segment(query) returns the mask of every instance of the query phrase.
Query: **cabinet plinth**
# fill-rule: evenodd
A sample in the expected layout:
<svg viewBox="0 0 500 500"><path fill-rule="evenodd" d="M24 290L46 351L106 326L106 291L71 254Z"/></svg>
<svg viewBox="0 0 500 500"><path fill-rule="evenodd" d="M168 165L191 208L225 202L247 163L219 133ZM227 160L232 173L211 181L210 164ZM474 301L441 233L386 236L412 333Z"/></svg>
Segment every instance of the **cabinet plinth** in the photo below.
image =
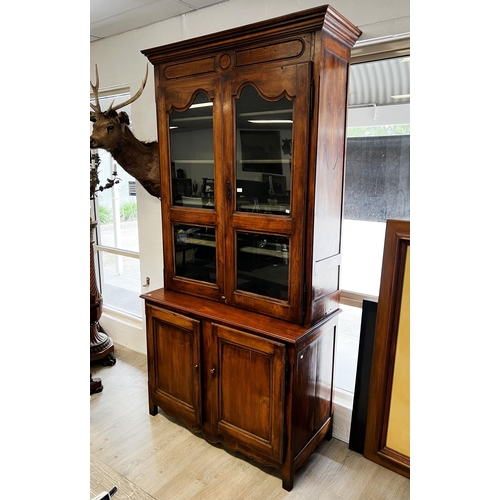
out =
<svg viewBox="0 0 500 500"><path fill-rule="evenodd" d="M161 200L164 259L164 289L145 294L147 322L150 412L155 415L158 406L205 436L281 470L284 489L292 489L294 472L332 431L333 352L340 293L340 254L345 152L345 136L350 52L361 31L328 5L247 26L141 51L154 66L161 177Z"/></svg>

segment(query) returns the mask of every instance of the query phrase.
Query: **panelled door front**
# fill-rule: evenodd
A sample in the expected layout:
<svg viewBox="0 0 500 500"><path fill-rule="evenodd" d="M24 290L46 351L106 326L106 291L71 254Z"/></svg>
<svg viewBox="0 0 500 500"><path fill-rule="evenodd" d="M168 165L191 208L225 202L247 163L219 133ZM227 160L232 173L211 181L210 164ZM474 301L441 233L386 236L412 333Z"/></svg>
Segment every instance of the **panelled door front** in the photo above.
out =
<svg viewBox="0 0 500 500"><path fill-rule="evenodd" d="M161 403L162 408L192 427L201 427L201 385L200 380L201 366L200 351L200 322L194 319L156 307L148 306L149 310L148 319L148 342L149 376L150 394Z"/></svg>
<svg viewBox="0 0 500 500"><path fill-rule="evenodd" d="M220 436L232 439L243 450L281 463L283 456L285 385L285 356L286 350L283 344L252 335L229 327L213 324L212 331L216 348L216 366L211 367L212 380L217 386L216 394L217 404L217 431Z"/></svg>

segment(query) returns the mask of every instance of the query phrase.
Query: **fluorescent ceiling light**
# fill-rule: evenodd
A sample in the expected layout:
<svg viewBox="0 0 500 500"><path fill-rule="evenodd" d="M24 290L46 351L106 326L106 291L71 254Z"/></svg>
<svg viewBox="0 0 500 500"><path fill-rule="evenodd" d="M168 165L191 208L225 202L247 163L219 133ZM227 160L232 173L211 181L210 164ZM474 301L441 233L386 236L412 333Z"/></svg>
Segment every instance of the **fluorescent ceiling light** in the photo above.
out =
<svg viewBox="0 0 500 500"><path fill-rule="evenodd" d="M248 120L249 123L260 124L276 124L293 123L293 121L291 120L287 120L281 119L283 120L275 119L271 119L267 120Z"/></svg>
<svg viewBox="0 0 500 500"><path fill-rule="evenodd" d="M211 102L208 102L204 103L199 103L191 105L189 109L194 109L198 108L209 107L213 106L213 103Z"/></svg>
<svg viewBox="0 0 500 500"><path fill-rule="evenodd" d="M399 95L391 96L391 98L396 99L406 99L410 98L410 94L401 94L403 95Z"/></svg>

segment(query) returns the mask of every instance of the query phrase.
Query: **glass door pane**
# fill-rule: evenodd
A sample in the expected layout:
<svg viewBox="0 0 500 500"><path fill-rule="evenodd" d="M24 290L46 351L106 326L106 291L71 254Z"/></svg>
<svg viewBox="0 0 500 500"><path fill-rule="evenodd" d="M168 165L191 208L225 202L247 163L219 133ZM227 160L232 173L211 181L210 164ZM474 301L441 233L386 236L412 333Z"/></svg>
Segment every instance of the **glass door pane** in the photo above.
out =
<svg viewBox="0 0 500 500"><path fill-rule="evenodd" d="M236 167L237 211L290 216L291 156L293 102L284 97L274 102L264 100L253 86L249 85L244 88L236 102L237 125L236 132Z"/></svg>
<svg viewBox="0 0 500 500"><path fill-rule="evenodd" d="M288 300L289 277L288 269L290 240L286 237L245 232L237 232L237 286L238 290L249 292L286 301Z"/></svg>
<svg viewBox="0 0 500 500"><path fill-rule="evenodd" d="M216 247L215 228L207 227L194 226L182 224L174 224L175 244L175 275L200 281L211 283L216 283Z"/></svg>
<svg viewBox="0 0 500 500"><path fill-rule="evenodd" d="M204 92L199 92L192 105L185 111L175 111L171 113L170 120L172 185L173 204L193 208L214 208L214 164L213 141L213 104Z"/></svg>

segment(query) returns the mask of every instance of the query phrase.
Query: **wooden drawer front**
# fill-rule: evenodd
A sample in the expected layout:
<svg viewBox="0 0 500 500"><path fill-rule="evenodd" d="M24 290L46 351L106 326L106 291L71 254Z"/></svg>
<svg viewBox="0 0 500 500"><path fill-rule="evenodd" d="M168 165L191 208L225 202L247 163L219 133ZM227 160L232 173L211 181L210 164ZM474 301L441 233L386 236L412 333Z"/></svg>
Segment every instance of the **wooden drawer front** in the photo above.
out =
<svg viewBox="0 0 500 500"><path fill-rule="evenodd" d="M213 331L216 337L218 366L214 374L218 387L218 431L220 435L229 437L239 444L242 451L257 452L264 456L281 463L283 455L284 392L285 378L285 345L219 325L213 325Z"/></svg>
<svg viewBox="0 0 500 500"><path fill-rule="evenodd" d="M148 335L152 336L154 355L149 357L149 363L154 363L154 396L161 408L192 426L201 426L200 355L200 322L168 311L154 309L151 318L151 328L148 328Z"/></svg>

